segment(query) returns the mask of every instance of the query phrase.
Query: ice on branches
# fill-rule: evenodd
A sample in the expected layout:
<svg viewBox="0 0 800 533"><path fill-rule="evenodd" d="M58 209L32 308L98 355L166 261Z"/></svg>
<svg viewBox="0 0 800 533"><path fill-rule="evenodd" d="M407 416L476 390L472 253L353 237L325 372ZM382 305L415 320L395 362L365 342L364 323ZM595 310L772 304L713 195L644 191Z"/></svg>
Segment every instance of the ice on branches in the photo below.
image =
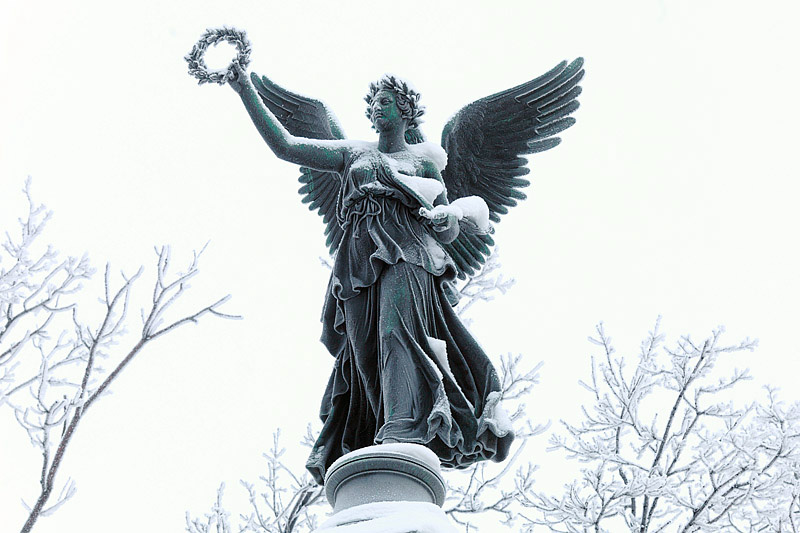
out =
<svg viewBox="0 0 800 533"><path fill-rule="evenodd" d="M298 474L288 467L283 460L285 450L280 443L280 430L273 432L273 445L263 456L267 462L266 475L259 476L258 483L241 481L249 496L249 511L239 515L238 532L275 533L293 533L310 532L317 528L321 511L321 504L325 503L322 487L317 485L306 471ZM221 499L224 488L224 484L219 487L216 502L203 518L193 518L187 511L186 518L186 532L191 533L219 533L233 531L230 521L230 515L222 506ZM302 443L311 447L316 439L309 426L307 435L303 438Z"/></svg>
<svg viewBox="0 0 800 533"><path fill-rule="evenodd" d="M503 402L504 406L513 410L510 418L513 423L516 437L513 450L508 459L501 464L481 462L463 471L446 471L447 498L444 507L446 514L467 531L478 531L475 521L478 515L487 515L509 527L514 524L519 510L518 501L523 497L523 491L531 488L536 467L530 463L520 464L529 439L545 432L549 428L549 423L535 425L527 418L525 401L529 399L532 390L539 382L540 363L529 369L523 369L522 356L503 355L499 369Z"/></svg>
<svg viewBox="0 0 800 533"><path fill-rule="evenodd" d="M505 279L500 271L501 266L497 249L489 256L485 265L476 275L469 278L458 290L461 300L456 310L458 314L467 325L469 321L463 318L468 310L476 303L482 301L492 301L497 294L504 294L516 283L513 278Z"/></svg>
<svg viewBox="0 0 800 533"><path fill-rule="evenodd" d="M797 499L800 492L800 406L785 407L777 400L774 391L768 391L766 402L737 405L724 400L725 393L749 378L747 371L735 371L723 378L715 367L729 354L753 349L757 342L747 339L738 343L724 344L720 328L700 343L685 335L672 345L666 345L657 323L634 358L619 357L601 323L591 341L601 354L592 360L590 381L581 383L594 396L591 404L583 409L583 420L577 424L562 422L566 435L552 437L551 446L586 465L580 477L568 484L564 495L556 496L527 492L522 504L529 509L523 513L529 531L539 524L557 532L590 531L672 532L755 531L800 531L800 512Z"/></svg>
<svg viewBox="0 0 800 533"><path fill-rule="evenodd" d="M220 310L228 295L189 314L175 316L173 305L188 289L187 281L198 273L197 253L184 273L173 274L169 268L169 247L156 250L158 268L151 303L142 313L143 323L140 333L125 348L126 334L130 329L129 308L133 288L143 273L142 267L132 275L114 276L107 265L104 275L104 291L98 320L85 320L79 311L87 300L81 297L82 283L90 278L94 272L86 258L61 258L51 245L38 250L38 241L51 215L44 207L33 202L28 181L23 192L28 202L28 213L19 223L21 231L18 237L7 233L0 252L0 408L11 408L17 421L41 456L39 475L39 492L33 505L27 506L29 516L22 529L23 533L29 532L39 517L49 515L76 493L75 483L69 478L61 489L56 489L56 478L64 456L81 419L145 345L185 323L194 322L205 315L236 319Z"/></svg>

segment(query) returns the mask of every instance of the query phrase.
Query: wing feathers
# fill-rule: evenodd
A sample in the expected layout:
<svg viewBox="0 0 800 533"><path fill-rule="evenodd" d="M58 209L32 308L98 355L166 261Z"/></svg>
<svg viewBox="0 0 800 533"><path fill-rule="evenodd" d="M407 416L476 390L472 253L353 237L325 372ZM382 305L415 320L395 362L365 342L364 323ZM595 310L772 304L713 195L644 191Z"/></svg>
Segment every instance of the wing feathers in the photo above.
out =
<svg viewBox="0 0 800 533"><path fill-rule="evenodd" d="M308 204L309 210L316 210L325 224L326 245L332 254L338 248L343 234L336 215L336 207L338 199L339 185L339 177L335 173L319 171L301 167L301 175L298 180L302 185L298 191L302 196L301 201Z"/></svg>
<svg viewBox="0 0 800 533"><path fill-rule="evenodd" d="M583 75L583 60L580 58L574 61L565 68L559 73L551 77L537 87L525 92L520 93L514 98L519 102L524 101L528 103L553 90L569 80L574 76L580 79ZM567 62L562 62L559 66L563 65Z"/></svg>
<svg viewBox="0 0 800 533"><path fill-rule="evenodd" d="M525 153L530 154L538 153L553 148L561 143L561 139L557 137L536 141L528 141L528 148Z"/></svg>
<svg viewBox="0 0 800 533"><path fill-rule="evenodd" d="M541 119L541 123L547 123L568 116L577 110L580 105L578 101L571 101L559 107L553 108L549 108L543 111L544 114Z"/></svg>
<svg viewBox="0 0 800 533"><path fill-rule="evenodd" d="M468 261L464 258L460 249L456 244L459 239L458 237L454 242L443 246L447 252L457 265L459 271L458 276L459 278L464 279L466 275L470 276L474 275L475 271Z"/></svg>
<svg viewBox="0 0 800 533"><path fill-rule="evenodd" d="M573 101L577 104L577 97L582 93L582 86L575 86L569 90L560 94L552 95L553 97L539 103L538 110L543 113L547 113L551 110Z"/></svg>
<svg viewBox="0 0 800 533"><path fill-rule="evenodd" d="M294 93L283 88L265 76L260 77L252 72L251 79L256 90L267 108L275 115L291 134L302 137L320 139L343 139L344 135L338 121L326 106L321 101Z"/></svg>
<svg viewBox="0 0 800 533"><path fill-rule="evenodd" d="M508 97L509 96L523 94L531 91L552 79L565 69L567 65L567 61L563 61L546 73L534 79L507 90L495 94L486 98L485 100L492 101Z"/></svg>
<svg viewBox="0 0 800 533"><path fill-rule="evenodd" d="M442 174L450 200L469 195L479 195L485 200L489 209L490 220L496 222L527 195L518 189L530 185L529 181L519 177L528 174L527 161L523 156L546 151L560 144L561 139L556 135L573 125L576 120L569 116L580 107L577 99L581 92L580 82L584 74L582 57L570 63L562 62L541 76L512 88L476 101L466 106L453 116L443 130L442 143L448 154L448 163ZM488 254L485 250L492 237L463 233L452 245L453 256L463 273L479 268Z"/></svg>
<svg viewBox="0 0 800 533"><path fill-rule="evenodd" d="M573 125L576 121L573 117L568 117L551 123L543 127L537 128L537 135L544 137L549 137L556 134L561 132Z"/></svg>
<svg viewBox="0 0 800 533"><path fill-rule="evenodd" d="M476 270L481 268L484 258L479 249L476 247L474 242L468 237L459 242L467 253L468 257L472 262L472 264Z"/></svg>
<svg viewBox="0 0 800 533"><path fill-rule="evenodd" d="M461 232L456 240L451 243L444 246L447 252L452 257L458 268L458 278L463 279L467 276L473 276L476 270L480 268L491 252L490 247L494 245L494 242L490 235L478 235L465 232Z"/></svg>
<svg viewBox="0 0 800 533"><path fill-rule="evenodd" d="M513 157L509 159L482 159L481 164L485 167L497 171L505 171L516 172L512 175L524 175L528 174L530 170L525 165L527 164L527 160L521 157Z"/></svg>

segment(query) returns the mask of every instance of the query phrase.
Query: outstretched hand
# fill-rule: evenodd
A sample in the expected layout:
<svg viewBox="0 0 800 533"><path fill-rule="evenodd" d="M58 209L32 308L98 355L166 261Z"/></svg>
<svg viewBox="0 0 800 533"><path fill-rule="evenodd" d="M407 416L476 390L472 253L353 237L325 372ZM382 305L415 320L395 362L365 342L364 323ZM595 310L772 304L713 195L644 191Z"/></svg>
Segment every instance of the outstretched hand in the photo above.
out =
<svg viewBox="0 0 800 533"><path fill-rule="evenodd" d="M247 72L241 67L237 61L234 61L229 68L227 79L228 84L238 93L241 94L247 83Z"/></svg>

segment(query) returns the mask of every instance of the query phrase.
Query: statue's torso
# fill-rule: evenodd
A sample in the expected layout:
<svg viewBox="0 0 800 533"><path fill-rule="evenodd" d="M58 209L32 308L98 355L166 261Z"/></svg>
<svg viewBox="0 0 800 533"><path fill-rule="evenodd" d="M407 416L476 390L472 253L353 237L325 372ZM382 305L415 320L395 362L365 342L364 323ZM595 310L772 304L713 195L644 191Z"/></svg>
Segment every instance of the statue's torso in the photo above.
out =
<svg viewBox="0 0 800 533"><path fill-rule="evenodd" d="M387 154L381 153L374 144L367 144L351 155L341 176L341 187L337 209L337 214L344 233L334 266L333 275L340 288L336 295L344 300L353 297L360 288L369 286L377 280L385 266L404 261L419 265L435 276L440 276L452 265L452 261L432 235L425 219L419 215L420 200L398 182L398 173L410 176L423 174L426 162L424 156L410 151Z"/></svg>

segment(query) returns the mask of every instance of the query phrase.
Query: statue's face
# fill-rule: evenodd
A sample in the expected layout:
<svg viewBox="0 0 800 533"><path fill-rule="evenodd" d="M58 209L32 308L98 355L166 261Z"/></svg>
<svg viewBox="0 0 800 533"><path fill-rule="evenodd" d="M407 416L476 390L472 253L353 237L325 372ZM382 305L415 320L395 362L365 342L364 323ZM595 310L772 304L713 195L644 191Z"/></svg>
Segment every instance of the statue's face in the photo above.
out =
<svg viewBox="0 0 800 533"><path fill-rule="evenodd" d="M396 104L396 95L391 91L385 89L378 92L372 102L371 110L371 117L373 124L378 132L384 131L396 128L401 126L404 120Z"/></svg>

